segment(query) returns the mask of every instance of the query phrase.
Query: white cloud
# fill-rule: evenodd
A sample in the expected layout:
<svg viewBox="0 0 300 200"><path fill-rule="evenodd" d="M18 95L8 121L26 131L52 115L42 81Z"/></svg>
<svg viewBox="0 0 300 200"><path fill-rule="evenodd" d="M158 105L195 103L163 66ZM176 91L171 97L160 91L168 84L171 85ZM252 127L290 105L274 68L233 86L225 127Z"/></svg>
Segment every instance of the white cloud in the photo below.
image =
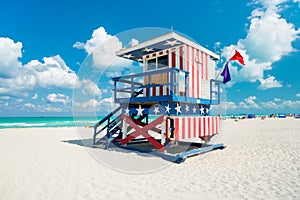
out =
<svg viewBox="0 0 300 200"><path fill-rule="evenodd" d="M289 23L277 13L276 14L276 9L268 8L267 10L258 14L258 10L254 10L251 17L251 23L247 35L245 39L239 41L240 45L244 47L249 55L251 59L255 59L259 62L274 62L280 60L284 56L294 51L294 49L292 46L292 42L296 40L300 32L299 30L300 29L296 30L293 24Z"/></svg>
<svg viewBox="0 0 300 200"><path fill-rule="evenodd" d="M94 99L89 99L91 100L88 100L84 102L77 102L73 101L73 110L75 110L75 114L77 112L89 112L96 111L97 105L98 105L98 101Z"/></svg>
<svg viewBox="0 0 300 200"><path fill-rule="evenodd" d="M24 105L26 108L35 109L36 109L36 106L33 104L29 103L25 103Z"/></svg>
<svg viewBox="0 0 300 200"><path fill-rule="evenodd" d="M22 43L20 42L14 42L12 39L8 38L0 37L0 78L3 77L9 77L13 75L18 67L21 67L21 64L18 59L22 57Z"/></svg>
<svg viewBox="0 0 300 200"><path fill-rule="evenodd" d="M0 94L5 95L28 96L28 92L38 88L56 88L69 89L73 88L77 76L74 71L69 68L64 61L59 55L48 57L43 57L43 62L39 62L38 60L31 60L28 64L23 65L19 60L22 56L22 42L15 42L8 38L4 38L0 37Z"/></svg>
<svg viewBox="0 0 300 200"><path fill-rule="evenodd" d="M275 103L276 102L270 101L268 102L261 102L262 106L265 108L269 108L276 109L280 107L280 106Z"/></svg>
<svg viewBox="0 0 300 200"><path fill-rule="evenodd" d="M139 42L137 39L134 38L133 37L129 43L130 46L134 46L140 43Z"/></svg>
<svg viewBox="0 0 300 200"><path fill-rule="evenodd" d="M33 97L32 95L32 99L34 100L38 98L38 94L36 92Z"/></svg>
<svg viewBox="0 0 300 200"><path fill-rule="evenodd" d="M272 70L272 64L277 61L278 61L283 57L295 51L293 47L293 42L299 38L300 30L295 28L294 24L290 23L279 14L281 10L281 5L288 0L258 0L251 2L260 6L253 10L249 18L250 22L249 28L247 32L247 36L243 39L239 40L236 45L231 45L222 49L222 55L229 59L232 55L232 49L238 49L244 58L245 66L241 67L233 62L231 62L233 66L230 67L233 82L242 82L246 81L253 82L259 81L261 83L258 89L266 89L274 87L282 87L281 82L276 80L274 76L265 77L265 70Z"/></svg>
<svg viewBox="0 0 300 200"><path fill-rule="evenodd" d="M69 96L62 94L58 94L53 93L49 94L46 98L48 102L49 101L51 103L61 103L65 104L69 102L70 102L70 100Z"/></svg>
<svg viewBox="0 0 300 200"><path fill-rule="evenodd" d="M298 3L299 8L300 6L300 0L293 0L294 3Z"/></svg>
<svg viewBox="0 0 300 200"><path fill-rule="evenodd" d="M104 28L105 27L99 27L99 28L94 30L92 34L91 39L87 40L86 43L78 42L77 42L72 46L79 49L83 49L89 54L90 54L94 51L97 46L108 40L114 36L109 35Z"/></svg>
<svg viewBox="0 0 300 200"><path fill-rule="evenodd" d="M297 92L296 97L300 97L300 93L298 93Z"/></svg>
<svg viewBox="0 0 300 200"><path fill-rule="evenodd" d="M270 7L274 8L279 5L288 1L289 0L255 0L251 2L254 4L261 4L266 8L270 8ZM296 1L298 0L294 0L292 1Z"/></svg>
<svg viewBox="0 0 300 200"><path fill-rule="evenodd" d="M113 106L114 102L114 98L112 97L108 97L110 98L105 98L100 100L99 103L99 104L103 106L106 105Z"/></svg>
<svg viewBox="0 0 300 200"><path fill-rule="evenodd" d="M80 113L95 112L100 111L102 116L114 110L119 105L114 103L114 101L113 97L107 97L109 98L104 98L100 100L92 99L86 100L81 102L73 101L73 113Z"/></svg>
<svg viewBox="0 0 300 200"><path fill-rule="evenodd" d="M250 109L262 109L260 108L267 109L272 109L270 110L279 109L284 110L288 108L291 108L293 111L300 108L300 100L283 100L276 98L272 101L262 102L257 103L255 102L256 98L255 96L251 96L247 98L242 102L239 102L239 108Z"/></svg>
<svg viewBox="0 0 300 200"><path fill-rule="evenodd" d="M238 106L233 102L221 102L221 104L224 104L226 109L229 109L230 110L238 108Z"/></svg>
<svg viewBox="0 0 300 200"><path fill-rule="evenodd" d="M262 108L254 101L256 100L256 96L249 96L248 98L244 99L244 101L243 102L239 102L239 106L243 108L248 109L254 108L258 109Z"/></svg>
<svg viewBox="0 0 300 200"><path fill-rule="evenodd" d="M43 107L45 108L39 110L42 112L62 112L63 111L62 108L52 107Z"/></svg>
<svg viewBox="0 0 300 200"><path fill-rule="evenodd" d="M72 89L74 85L75 81L77 77L74 71L69 68L64 61L59 55L55 55L57 56L48 57L44 57L43 59L44 63L38 62L40 61L34 60L30 61L28 64L24 65L24 69L26 69L27 76L33 76L36 80L38 86L44 88L54 87L68 89Z"/></svg>
<svg viewBox="0 0 300 200"><path fill-rule="evenodd" d="M300 106L300 101L298 100L294 101L290 100L286 100L281 103L285 106L292 107Z"/></svg>
<svg viewBox="0 0 300 200"><path fill-rule="evenodd" d="M115 37L110 38L110 39L103 43L94 50L92 54L93 62L94 66L100 68L105 68L115 62L119 60L124 61L125 59L120 58L116 56L116 52L120 50L122 47L122 43ZM119 65L115 65L113 66L117 66Z"/></svg>
<svg viewBox="0 0 300 200"><path fill-rule="evenodd" d="M282 87L282 86L281 82L277 81L274 76L269 76L268 78L264 79L260 79L261 84L259 85L258 89L264 90L266 89L273 88L277 88Z"/></svg>
<svg viewBox="0 0 300 200"><path fill-rule="evenodd" d="M8 96L0 96L0 99L3 100L8 100L12 97Z"/></svg>
<svg viewBox="0 0 300 200"><path fill-rule="evenodd" d="M107 66L116 58L115 53L122 48L122 44L117 37L111 35L107 33L104 27L98 27L100 28L94 30L92 34L91 38L84 43L81 42L77 42L72 46L79 49L84 49L90 56L91 54L93 59L93 63L97 66L102 68Z"/></svg>
<svg viewBox="0 0 300 200"><path fill-rule="evenodd" d="M82 95L89 95L93 97L96 96L100 97L102 93L97 84L88 79L82 79L84 80L80 80L76 82L76 88L78 91L76 92L80 91Z"/></svg>
<svg viewBox="0 0 300 200"><path fill-rule="evenodd" d="M63 112L64 110L60 107L52 107L48 105L35 105L31 103L26 103L22 106L24 107L19 109L21 109L29 112L32 112L33 110L37 112L42 112L42 113L46 112L50 112L54 113L59 112Z"/></svg>
<svg viewBox="0 0 300 200"><path fill-rule="evenodd" d="M131 60L121 58L116 56L116 52L122 49L122 42L115 36L108 34L104 28L105 27L98 27L100 28L94 30L92 35L91 38L84 43L80 42L76 42L73 46L74 48L83 49L90 55L92 56L93 66L99 69L104 69L109 66L113 66L113 70L118 70L125 67L131 66L132 62ZM130 43L135 44L138 42L136 39L132 39Z"/></svg>

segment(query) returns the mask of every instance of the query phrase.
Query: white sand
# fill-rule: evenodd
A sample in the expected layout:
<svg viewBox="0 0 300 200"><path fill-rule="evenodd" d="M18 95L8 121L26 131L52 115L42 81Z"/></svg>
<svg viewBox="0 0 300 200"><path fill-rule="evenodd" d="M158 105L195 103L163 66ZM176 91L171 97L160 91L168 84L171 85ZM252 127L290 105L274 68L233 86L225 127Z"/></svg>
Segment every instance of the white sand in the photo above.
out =
<svg viewBox="0 0 300 200"><path fill-rule="evenodd" d="M0 130L0 200L27 199L143 199L213 199L217 198L226 199L300 199L300 119L267 119L263 121L256 119L237 122L226 120L222 133L217 139L228 147L223 150L218 150L190 158L181 164L173 164L156 157L139 155L135 153L126 153L119 151L107 151L99 149L94 149L74 144L79 142L77 130L73 128L17 129L10 129ZM150 169L151 162L155 168L160 164L165 168L155 172L139 174L126 173L111 169L97 160L93 151L110 158L112 165L117 165L119 157L128 158L128 166L135 166L135 170L140 167L141 171ZM85 128L86 132L91 135L93 130ZM132 163L140 159L140 164Z"/></svg>

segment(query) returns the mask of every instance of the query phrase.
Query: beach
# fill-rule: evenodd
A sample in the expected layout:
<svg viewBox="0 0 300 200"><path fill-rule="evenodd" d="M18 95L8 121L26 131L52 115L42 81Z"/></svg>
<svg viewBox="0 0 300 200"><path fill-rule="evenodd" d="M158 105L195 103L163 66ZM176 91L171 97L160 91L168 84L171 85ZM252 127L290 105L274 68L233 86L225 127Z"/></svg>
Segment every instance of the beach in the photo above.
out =
<svg viewBox="0 0 300 200"><path fill-rule="evenodd" d="M300 199L300 119L289 118L283 119L268 119L223 120L222 133L217 137L216 142L225 144L226 148L222 150L217 150L189 158L181 164L170 163L158 157L150 156L143 156L136 153L123 151L108 151L97 148L92 148L82 145L81 140L92 138L93 128L80 128L84 134L78 134L77 127L59 128L34 128L0 129L0 200L29 199L148 199L264 199ZM121 165L119 170L96 159L94 155L104 155L116 166ZM128 169L124 165L128 157L127 165L136 169L142 168L138 173L132 173L122 169ZM151 171L150 163L155 163L156 169ZM156 167L161 164L163 168ZM140 163L133 163L140 160Z"/></svg>

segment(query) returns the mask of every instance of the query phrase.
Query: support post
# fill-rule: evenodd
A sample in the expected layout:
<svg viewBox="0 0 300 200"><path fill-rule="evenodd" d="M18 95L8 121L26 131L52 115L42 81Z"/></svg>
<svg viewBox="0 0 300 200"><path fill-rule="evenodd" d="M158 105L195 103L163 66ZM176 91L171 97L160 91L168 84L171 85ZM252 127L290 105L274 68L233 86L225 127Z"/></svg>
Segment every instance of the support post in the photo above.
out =
<svg viewBox="0 0 300 200"><path fill-rule="evenodd" d="M131 79L131 98L135 97L134 96L135 88L135 84L133 82L133 76Z"/></svg>
<svg viewBox="0 0 300 200"><path fill-rule="evenodd" d="M122 128L122 139L125 139L127 135L128 126L125 120L127 118L124 118Z"/></svg>
<svg viewBox="0 0 300 200"><path fill-rule="evenodd" d="M147 96L149 100L150 98L150 88L151 90L150 85L151 80L150 82L151 77L152 76L148 75L148 79L147 82L148 80L147 89Z"/></svg>
<svg viewBox="0 0 300 200"><path fill-rule="evenodd" d="M109 147L110 132L109 123L110 125L110 118L108 118L107 123L107 132L105 136L106 139L105 146L106 151Z"/></svg>
<svg viewBox="0 0 300 200"><path fill-rule="evenodd" d="M174 71L175 70L171 71L170 76L171 74L170 79L171 79L170 82L171 83L170 88L170 97L171 95L173 100L174 96Z"/></svg>
<svg viewBox="0 0 300 200"><path fill-rule="evenodd" d="M116 102L116 94L117 90L116 86L117 84L115 79L114 84L114 102Z"/></svg>
<svg viewBox="0 0 300 200"><path fill-rule="evenodd" d="M185 74L185 100L187 103L188 93L188 88L189 90L188 86L189 88L188 81L188 74Z"/></svg>

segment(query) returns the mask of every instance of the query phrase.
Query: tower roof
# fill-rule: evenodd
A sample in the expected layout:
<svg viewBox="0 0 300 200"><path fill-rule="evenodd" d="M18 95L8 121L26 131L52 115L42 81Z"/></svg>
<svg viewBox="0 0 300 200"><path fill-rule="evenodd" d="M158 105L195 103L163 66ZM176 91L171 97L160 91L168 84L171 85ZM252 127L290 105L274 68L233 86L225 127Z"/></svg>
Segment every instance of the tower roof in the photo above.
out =
<svg viewBox="0 0 300 200"><path fill-rule="evenodd" d="M211 56L212 59L216 60L221 59L219 55L205 48L193 41L185 37L174 32L170 32L170 33L163 35L147 41L138 44L130 47L121 49L121 50L116 53L117 56L141 62L143 56L149 54L168 49L176 47L182 45L186 44L191 46L204 52Z"/></svg>

